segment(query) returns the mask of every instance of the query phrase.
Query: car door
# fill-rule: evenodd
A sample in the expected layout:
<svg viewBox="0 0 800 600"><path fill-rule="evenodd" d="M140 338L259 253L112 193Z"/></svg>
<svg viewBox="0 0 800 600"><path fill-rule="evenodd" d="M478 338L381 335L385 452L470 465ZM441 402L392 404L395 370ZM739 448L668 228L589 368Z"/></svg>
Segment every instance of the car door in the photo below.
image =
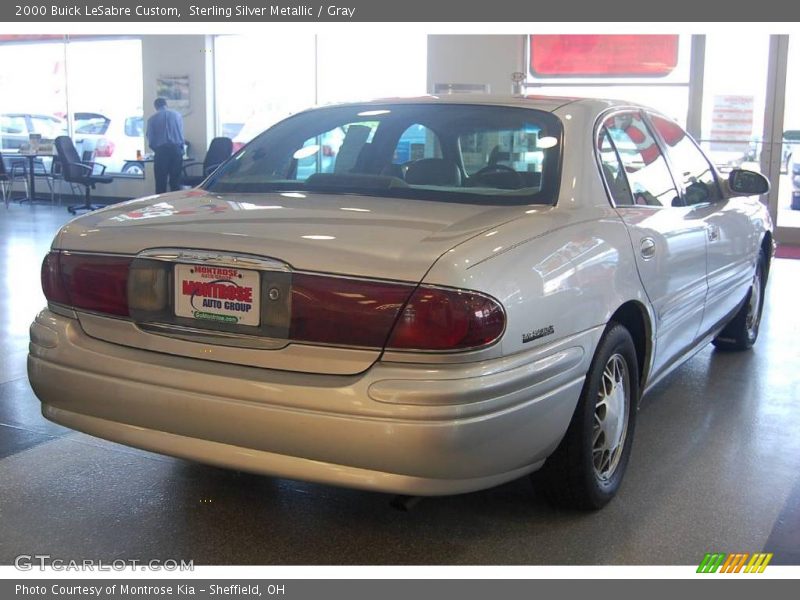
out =
<svg viewBox="0 0 800 600"><path fill-rule="evenodd" d="M659 115L650 113L648 118L662 141L676 181L680 189L684 203L705 226L707 239L707 296L700 334L710 332L735 311L748 292L754 272L758 240L752 224L748 198L725 199L722 194L717 175L708 160L688 134L674 122Z"/></svg>
<svg viewBox="0 0 800 600"><path fill-rule="evenodd" d="M706 295L706 236L705 225L690 208L683 205L664 156L639 110L616 112L605 119L599 133L598 147L603 174L618 213L628 227L640 278L655 313L655 347L651 375L655 377L695 344L701 324Z"/></svg>

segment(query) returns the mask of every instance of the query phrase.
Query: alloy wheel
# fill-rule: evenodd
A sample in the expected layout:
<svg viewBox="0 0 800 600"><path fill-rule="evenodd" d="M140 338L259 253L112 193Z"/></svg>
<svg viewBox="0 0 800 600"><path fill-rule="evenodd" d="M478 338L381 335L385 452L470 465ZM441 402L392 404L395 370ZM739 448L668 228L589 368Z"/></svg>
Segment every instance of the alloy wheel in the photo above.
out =
<svg viewBox="0 0 800 600"><path fill-rule="evenodd" d="M626 361L620 354L614 354L609 358L602 375L595 406L592 441L592 459L595 475L600 481L606 481L612 477L616 469L623 451L627 431L628 413L630 401L629 376Z"/></svg>

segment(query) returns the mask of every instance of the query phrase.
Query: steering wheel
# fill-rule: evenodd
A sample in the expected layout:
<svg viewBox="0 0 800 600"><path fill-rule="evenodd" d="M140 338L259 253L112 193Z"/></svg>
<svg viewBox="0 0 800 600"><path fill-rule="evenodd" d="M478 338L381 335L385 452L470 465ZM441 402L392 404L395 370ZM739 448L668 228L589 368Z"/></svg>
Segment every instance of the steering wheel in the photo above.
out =
<svg viewBox="0 0 800 600"><path fill-rule="evenodd" d="M520 173L511 167L498 163L490 164L482 168L473 174L470 178L471 181L483 179L490 184L492 183L490 174L513 173L514 177L514 182L503 182L507 184L501 187L508 189L518 189L524 186L524 182Z"/></svg>

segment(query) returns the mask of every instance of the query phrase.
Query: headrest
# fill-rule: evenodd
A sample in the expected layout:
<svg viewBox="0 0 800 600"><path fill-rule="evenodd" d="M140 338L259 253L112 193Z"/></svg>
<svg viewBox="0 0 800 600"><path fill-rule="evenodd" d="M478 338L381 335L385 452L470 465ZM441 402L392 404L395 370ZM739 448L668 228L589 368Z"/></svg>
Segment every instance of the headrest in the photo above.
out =
<svg viewBox="0 0 800 600"><path fill-rule="evenodd" d="M456 164L452 161L440 158L429 158L415 161L409 165L406 172L405 179L408 184L415 185L461 186L461 173Z"/></svg>

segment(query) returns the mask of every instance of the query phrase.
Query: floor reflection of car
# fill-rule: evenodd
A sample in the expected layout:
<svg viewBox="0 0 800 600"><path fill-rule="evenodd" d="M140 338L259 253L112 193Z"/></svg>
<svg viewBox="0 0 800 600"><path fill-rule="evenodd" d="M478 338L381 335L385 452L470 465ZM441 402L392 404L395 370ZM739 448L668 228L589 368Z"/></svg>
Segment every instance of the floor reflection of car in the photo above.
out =
<svg viewBox="0 0 800 600"><path fill-rule="evenodd" d="M74 116L73 135L76 147L80 153L93 152L94 161L105 166L107 173L120 173L128 175L141 175L145 172L143 163L135 160L138 151L144 151L144 122L142 116L130 116L123 118L110 118L103 114L91 112L76 112Z"/></svg>
<svg viewBox="0 0 800 600"><path fill-rule="evenodd" d="M18 152L23 145L29 143L29 134L39 134L46 139L53 139L60 135L65 135L67 132L66 123L57 117L51 115L22 113L5 113L0 116L0 149L4 152Z"/></svg>

